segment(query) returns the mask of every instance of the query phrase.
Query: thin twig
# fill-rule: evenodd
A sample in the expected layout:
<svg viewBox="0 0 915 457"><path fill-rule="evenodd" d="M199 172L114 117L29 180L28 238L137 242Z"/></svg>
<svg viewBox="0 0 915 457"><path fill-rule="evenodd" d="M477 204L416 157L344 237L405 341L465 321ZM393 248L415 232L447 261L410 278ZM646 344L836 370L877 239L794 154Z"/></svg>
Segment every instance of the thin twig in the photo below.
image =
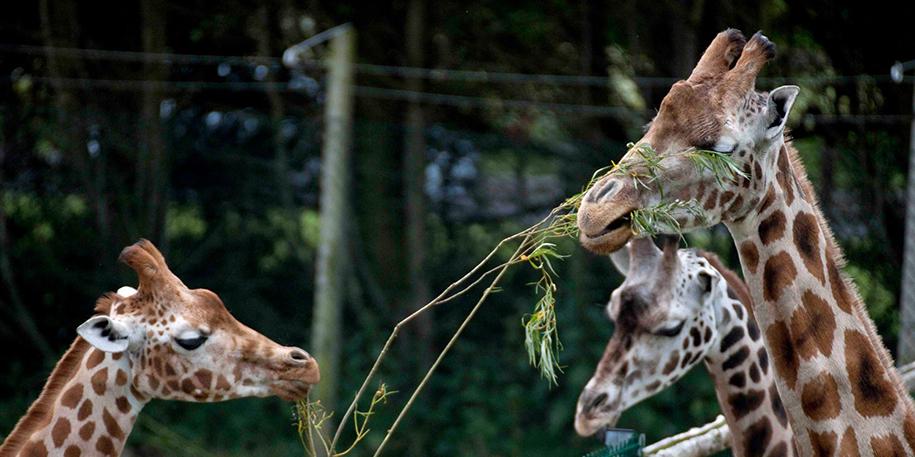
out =
<svg viewBox="0 0 915 457"><path fill-rule="evenodd" d="M398 415L391 427L387 432L382 442L373 455L375 457L379 456L381 452L403 418L440 363L460 336L463 331L500 280L512 262L508 262L503 267L487 288L482 294L480 298L451 338L427 372L411 396ZM524 239L511 257L512 260L517 257L530 238L528 234Z"/></svg>
<svg viewBox="0 0 915 457"><path fill-rule="evenodd" d="M349 418L353 413L360 398L378 370L392 343L396 338L402 326L408 323L418 315L439 303L441 299L479 271L499 250L506 243L521 236L529 236L529 232L541 225L555 213L551 212L549 216L528 229L508 237L502 240L472 269L462 277L450 285L431 301L397 323L393 329L361 386L356 393L346 412L341 418L330 447L333 452Z"/></svg>

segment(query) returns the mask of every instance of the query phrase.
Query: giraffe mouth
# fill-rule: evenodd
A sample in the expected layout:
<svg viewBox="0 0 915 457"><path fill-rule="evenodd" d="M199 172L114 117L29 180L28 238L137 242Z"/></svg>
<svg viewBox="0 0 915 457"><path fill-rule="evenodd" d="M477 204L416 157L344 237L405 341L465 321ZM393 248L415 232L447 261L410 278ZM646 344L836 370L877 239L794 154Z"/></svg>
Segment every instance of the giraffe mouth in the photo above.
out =
<svg viewBox="0 0 915 457"><path fill-rule="evenodd" d="M275 383L270 386L272 393L278 397L286 401L306 400L313 384L298 380L284 380Z"/></svg>
<svg viewBox="0 0 915 457"><path fill-rule="evenodd" d="M633 209L629 209L613 219L599 231L591 233L582 230L580 233L580 242L586 249L599 254L607 254L615 251L622 247L633 235L630 225L631 221L631 216Z"/></svg>

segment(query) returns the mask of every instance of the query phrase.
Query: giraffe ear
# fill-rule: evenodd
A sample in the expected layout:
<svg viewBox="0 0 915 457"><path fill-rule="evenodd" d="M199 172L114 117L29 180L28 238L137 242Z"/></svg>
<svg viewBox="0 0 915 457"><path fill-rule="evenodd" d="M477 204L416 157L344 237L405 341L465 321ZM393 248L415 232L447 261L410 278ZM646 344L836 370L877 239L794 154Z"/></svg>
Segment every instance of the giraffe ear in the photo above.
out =
<svg viewBox="0 0 915 457"><path fill-rule="evenodd" d="M135 288L128 286L122 286L117 290L117 294L122 297L126 298L134 295L138 292Z"/></svg>
<svg viewBox="0 0 915 457"><path fill-rule="evenodd" d="M108 316L100 315L92 317L77 328L77 333L94 347L105 352L122 352L128 349L129 341L129 329L126 324Z"/></svg>
<svg viewBox="0 0 915 457"><path fill-rule="evenodd" d="M766 131L766 138L771 140L783 134L787 119L794 102L799 92L799 86L787 85L778 87L770 92L768 102L768 125Z"/></svg>

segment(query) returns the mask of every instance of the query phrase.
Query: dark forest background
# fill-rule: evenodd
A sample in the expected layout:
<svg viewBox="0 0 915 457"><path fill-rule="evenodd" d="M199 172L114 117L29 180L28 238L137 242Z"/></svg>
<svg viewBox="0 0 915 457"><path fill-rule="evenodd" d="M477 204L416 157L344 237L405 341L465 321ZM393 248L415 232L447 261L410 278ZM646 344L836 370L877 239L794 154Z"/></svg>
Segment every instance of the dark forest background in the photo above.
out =
<svg viewBox="0 0 915 457"><path fill-rule="evenodd" d="M779 55L762 74L761 90L792 82L803 87L789 122L826 213L848 257L849 267L888 346L894 351L899 330L898 299L902 260L912 83L894 84L888 76L892 62L915 59L913 12L894 2L766 0L752 5L728 1L456 1L332 2L279 0L206 2L42 0L6 3L0 16L0 346L0 436L7 434L40 390L49 371L103 292L136 282L130 271L115 262L119 250L142 236L156 242L185 284L215 290L240 320L283 343L309 348L319 229L318 196L326 73L319 67L290 72L278 60L285 48L332 26L351 21L357 33L359 64L595 77L582 79L554 77L505 82L406 78L401 71L358 65L347 241L351 266L347 272L337 411L345 408L395 322L471 268L503 237L527 226L584 185L594 170L621 156L675 79L686 76L710 39L726 27L763 31L778 45ZM534 271L515 269L473 322L398 431L386 455L581 455L598 444L575 435L572 425L576 397L591 374L612 329L603 314L603 305L620 279L606 258L590 255L570 240L559 247L571 256L559 263L559 325L564 373L553 388L528 365L520 319L534 304ZM127 446L132 455L300 456L290 405L277 399L249 399L206 405L153 402L144 411ZM423 372L471 306L469 297L438 308L400 338L379 377L398 393L374 420L365 448L374 447ZM710 381L700 367L673 388L627 413L619 424L646 432L649 442L712 420L718 411ZM737 266L729 236L720 228L689 236L690 245L710 247ZM419 153L405 140L415 128L422 132ZM408 91L427 92L410 111ZM86 53L74 48L146 53Z"/></svg>

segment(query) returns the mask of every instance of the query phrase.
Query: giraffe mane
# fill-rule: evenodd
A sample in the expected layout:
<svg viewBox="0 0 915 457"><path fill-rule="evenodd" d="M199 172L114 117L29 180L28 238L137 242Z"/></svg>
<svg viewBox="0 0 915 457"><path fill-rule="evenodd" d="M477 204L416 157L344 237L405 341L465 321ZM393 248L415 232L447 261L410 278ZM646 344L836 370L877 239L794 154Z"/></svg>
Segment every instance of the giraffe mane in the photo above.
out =
<svg viewBox="0 0 915 457"><path fill-rule="evenodd" d="M888 350L876 330L875 324L866 311L866 305L861 298L857 285L849 278L844 269L847 262L842 249L836 241L834 234L819 206L819 202L799 153L792 143L792 139L786 129L785 136L784 149L787 153L790 174L796 182L803 196L812 206L820 229L824 234L826 245L825 253L826 261L831 258L835 265L838 275L838 279L844 287L851 301L854 315L864 328L866 336L877 353L900 398L908 397L909 393L904 386ZM834 290L833 294L841 292Z"/></svg>
<svg viewBox="0 0 915 457"><path fill-rule="evenodd" d="M45 384L41 393L0 446L0 457L8 457L15 456L37 428L44 426L50 421L53 414L53 408L61 394L62 389L78 371L86 353L93 347L78 335L69 348L54 367ZM118 297L115 293L109 292L104 294L97 300L94 308L96 314L109 314L112 305Z"/></svg>
<svg viewBox="0 0 915 457"><path fill-rule="evenodd" d="M11 457L16 455L26 443L35 430L47 424L52 418L54 406L64 387L78 371L86 353L93 347L78 335L74 341L52 371L38 399L34 401L25 414L19 421L0 447L0 457Z"/></svg>

